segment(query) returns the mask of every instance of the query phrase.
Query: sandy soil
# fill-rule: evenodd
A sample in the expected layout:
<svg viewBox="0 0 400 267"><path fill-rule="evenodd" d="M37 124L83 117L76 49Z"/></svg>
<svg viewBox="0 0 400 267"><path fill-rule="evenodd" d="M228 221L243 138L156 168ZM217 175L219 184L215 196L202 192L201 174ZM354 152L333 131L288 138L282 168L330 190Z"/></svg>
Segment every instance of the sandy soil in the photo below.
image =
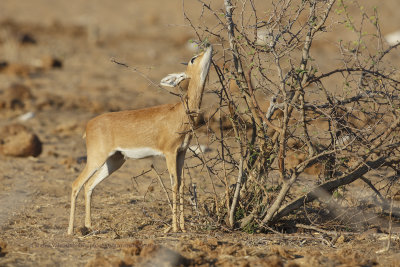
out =
<svg viewBox="0 0 400 267"><path fill-rule="evenodd" d="M185 68L180 63L188 60L194 52L187 43L194 36L182 16L182 2L177 0L167 1L122 0L112 1L100 0L80 1L32 0L28 1L0 0L0 60L15 64L15 69L0 73L0 97L14 83L26 85L31 92L20 107L0 109L0 127L15 122L22 123L34 131L43 143L43 151L39 157L19 158L0 156L0 266L81 266L87 264L91 266L162 265L287 266L399 266L399 239L394 239L390 252L376 253L386 245L387 220L373 228L370 224L356 232L344 232L335 237L332 233L298 229L289 234L232 232L209 223L206 228L201 222L201 215L187 208L188 233L163 233L171 222L170 210L154 171L139 175L154 166L168 185L165 162L160 158L129 161L117 172L98 186L93 195L92 221L97 232L84 236L79 230L84 221L84 204L82 194L78 199L74 236L66 236L70 203L70 185L85 165L80 161L86 152L82 135L86 122L96 115L109 111L139 108L178 101L174 96L152 85L137 73L112 63L111 58L127 63L157 82L168 73L181 71ZM370 2L379 6L383 15L382 26L386 33L396 30L394 21L400 21L398 0ZM210 188L204 169L198 168L191 175L198 185L200 197L206 198ZM185 9L195 17L202 11L195 1L185 1ZM50 57L62 62L62 68L46 65ZM204 107L213 105L213 96L206 92ZM34 117L21 122L20 116L33 111ZM331 51L322 47L315 52L321 54ZM222 190L222 185L217 184L217 190Z"/></svg>

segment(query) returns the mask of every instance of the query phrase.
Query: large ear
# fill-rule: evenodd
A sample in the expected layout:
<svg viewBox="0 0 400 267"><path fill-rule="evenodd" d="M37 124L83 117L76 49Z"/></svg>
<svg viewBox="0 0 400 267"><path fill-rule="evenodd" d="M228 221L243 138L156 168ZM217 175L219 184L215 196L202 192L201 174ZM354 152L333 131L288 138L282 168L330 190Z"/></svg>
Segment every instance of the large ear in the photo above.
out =
<svg viewBox="0 0 400 267"><path fill-rule="evenodd" d="M186 74L186 73L182 72L184 73L177 73L169 74L161 80L160 84L164 86L171 87L175 87L182 81L188 78L189 78Z"/></svg>

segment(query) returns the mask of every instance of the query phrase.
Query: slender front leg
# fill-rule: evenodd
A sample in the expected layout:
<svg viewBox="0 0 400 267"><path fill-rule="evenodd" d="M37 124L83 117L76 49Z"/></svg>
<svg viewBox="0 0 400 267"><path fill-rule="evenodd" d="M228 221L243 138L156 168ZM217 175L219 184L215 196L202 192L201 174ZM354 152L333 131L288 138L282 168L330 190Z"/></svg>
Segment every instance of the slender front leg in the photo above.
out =
<svg viewBox="0 0 400 267"><path fill-rule="evenodd" d="M177 232L178 231L177 220L177 215L178 211L177 206L177 195L180 183L180 180L178 179L177 168L177 153L165 154L167 166L170 174L172 190L173 195L172 200L172 226L173 232Z"/></svg>
<svg viewBox="0 0 400 267"><path fill-rule="evenodd" d="M180 224L180 228L182 232L186 232L185 227L184 208L184 179L183 170L185 155L186 151L182 151L178 153L177 164L177 172L180 182L179 190L180 204L180 216L179 220Z"/></svg>
<svg viewBox="0 0 400 267"><path fill-rule="evenodd" d="M186 232L185 227L184 207L184 180L182 175L182 180L179 188L180 204L180 228L182 232Z"/></svg>

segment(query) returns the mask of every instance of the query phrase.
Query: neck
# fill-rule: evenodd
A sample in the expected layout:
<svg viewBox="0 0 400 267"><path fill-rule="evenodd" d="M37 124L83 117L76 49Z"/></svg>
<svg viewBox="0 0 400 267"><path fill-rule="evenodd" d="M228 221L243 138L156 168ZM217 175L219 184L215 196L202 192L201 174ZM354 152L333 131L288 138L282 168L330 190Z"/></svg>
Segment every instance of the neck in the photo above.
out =
<svg viewBox="0 0 400 267"><path fill-rule="evenodd" d="M187 101L188 112L198 112L200 108L201 105L204 88L204 82L202 83L195 81L191 81L188 88Z"/></svg>
<svg viewBox="0 0 400 267"><path fill-rule="evenodd" d="M184 100L185 104L184 103L185 108L190 120L195 124L193 125L197 124L198 119L201 105L204 88L204 82L202 83L192 80L188 88L187 95Z"/></svg>

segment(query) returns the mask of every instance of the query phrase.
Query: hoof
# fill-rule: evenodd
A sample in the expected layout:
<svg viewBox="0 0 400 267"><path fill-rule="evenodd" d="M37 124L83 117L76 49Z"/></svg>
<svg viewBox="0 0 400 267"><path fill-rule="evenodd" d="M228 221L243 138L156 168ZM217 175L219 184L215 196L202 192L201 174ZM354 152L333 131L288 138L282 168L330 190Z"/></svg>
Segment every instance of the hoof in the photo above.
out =
<svg viewBox="0 0 400 267"><path fill-rule="evenodd" d="M91 230L92 229L85 226L83 227L82 228L81 226L80 231L83 236L89 235L87 234L90 234Z"/></svg>

